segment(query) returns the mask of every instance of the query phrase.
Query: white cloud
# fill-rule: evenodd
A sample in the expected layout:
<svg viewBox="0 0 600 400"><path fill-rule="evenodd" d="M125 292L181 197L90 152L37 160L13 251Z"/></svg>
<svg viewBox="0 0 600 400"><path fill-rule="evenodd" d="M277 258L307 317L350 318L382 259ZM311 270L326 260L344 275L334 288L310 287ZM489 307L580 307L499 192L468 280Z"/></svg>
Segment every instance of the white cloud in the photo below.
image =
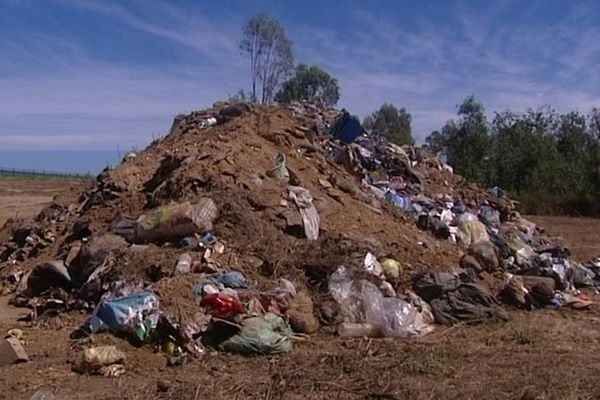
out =
<svg viewBox="0 0 600 400"><path fill-rule="evenodd" d="M482 11L457 8L436 25L422 15L416 16L409 26L365 7L354 11L346 28L314 26L310 20L288 27L299 61L320 64L339 80L342 90L340 105L363 117L387 101L412 111L414 130L420 140L454 116L457 103L472 93L484 102L489 112L510 108L516 110L549 104L561 111L575 108L586 113L593 105L600 105L598 90L600 83L595 67L600 61L600 34L588 7L576 6L556 24L536 24L536 7L545 7L545 2L529 3L502 1ZM197 6L185 9L164 1L150 0L138 3L120 3L109 1L54 0L56 4L93 13L106 19L106 23L148 35L148 40L167 41L190 55L155 65L145 66L101 62L74 41L60 36L30 34L19 43L0 41L0 59L0 65L16 72L24 64L44 66L42 73L15 78L14 74L0 79L0 148L39 147L114 148L116 142L129 146L146 144L154 134L165 133L175 114L206 106L248 84L247 66L237 47L244 21L240 15L205 13Z"/></svg>

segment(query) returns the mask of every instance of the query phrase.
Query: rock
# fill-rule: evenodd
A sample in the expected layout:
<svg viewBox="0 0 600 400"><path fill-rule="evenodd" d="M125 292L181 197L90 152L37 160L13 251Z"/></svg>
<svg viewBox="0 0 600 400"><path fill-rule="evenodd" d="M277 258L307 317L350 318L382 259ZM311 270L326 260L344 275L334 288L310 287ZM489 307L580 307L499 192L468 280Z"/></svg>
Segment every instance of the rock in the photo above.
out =
<svg viewBox="0 0 600 400"><path fill-rule="evenodd" d="M525 287L529 290L538 285L542 285L547 286L549 291L554 291L556 288L556 284L553 278L547 277L522 275L521 278Z"/></svg>
<svg viewBox="0 0 600 400"><path fill-rule="evenodd" d="M479 273L483 271L483 268L476 258L470 255L464 255L460 260L460 267L464 269L468 269L470 268L474 270L475 272Z"/></svg>
<svg viewBox="0 0 600 400"><path fill-rule="evenodd" d="M556 288L556 283L552 278L546 277L521 276L525 287L529 290L534 301L538 303L539 306L543 306L552 303L554 296L554 292Z"/></svg>
<svg viewBox="0 0 600 400"><path fill-rule="evenodd" d="M518 307L526 307L527 303L527 295L523 283L522 276L512 276L500 294L500 298L506 303Z"/></svg>
<svg viewBox="0 0 600 400"><path fill-rule="evenodd" d="M13 337L11 337L0 341L0 365L9 365L14 363L25 362L29 361L29 358L23 346L19 340Z"/></svg>
<svg viewBox="0 0 600 400"><path fill-rule="evenodd" d="M499 266L499 262L497 252L495 246L489 241L480 241L470 246L469 250L469 254L476 258L477 260L486 271L491 272L498 270Z"/></svg>
<svg viewBox="0 0 600 400"><path fill-rule="evenodd" d="M219 115L219 121L223 123L230 121L235 118L241 116L243 113L251 111L251 107L249 103L239 102L241 103L236 103L225 107L220 110Z"/></svg>
<svg viewBox="0 0 600 400"><path fill-rule="evenodd" d="M311 334L317 331L319 327L319 323L313 313L314 307L312 300L308 295L303 292L298 292L295 297L291 300L291 304L285 313L289 320L292 328L295 332Z"/></svg>

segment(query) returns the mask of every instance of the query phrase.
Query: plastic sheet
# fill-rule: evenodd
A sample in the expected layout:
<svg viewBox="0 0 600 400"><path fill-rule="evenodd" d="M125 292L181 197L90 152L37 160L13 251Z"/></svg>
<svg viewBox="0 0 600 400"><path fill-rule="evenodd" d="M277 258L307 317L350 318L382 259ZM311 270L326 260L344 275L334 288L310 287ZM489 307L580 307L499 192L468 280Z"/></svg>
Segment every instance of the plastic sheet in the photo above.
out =
<svg viewBox="0 0 600 400"><path fill-rule="evenodd" d="M346 268L341 265L331 276L329 280L329 292L338 303L345 318L345 322L359 324L369 324L375 327L370 331L380 333L384 336L402 337L427 334L433 330L432 322L433 318L427 305L423 303L423 307L420 311L410 303L399 298L385 297L375 285L365 280L355 280Z"/></svg>
<svg viewBox="0 0 600 400"><path fill-rule="evenodd" d="M296 204L300 212L306 237L310 240L314 240L318 239L319 233L320 217L314 205L312 196L307 189L297 186L288 186L289 196Z"/></svg>

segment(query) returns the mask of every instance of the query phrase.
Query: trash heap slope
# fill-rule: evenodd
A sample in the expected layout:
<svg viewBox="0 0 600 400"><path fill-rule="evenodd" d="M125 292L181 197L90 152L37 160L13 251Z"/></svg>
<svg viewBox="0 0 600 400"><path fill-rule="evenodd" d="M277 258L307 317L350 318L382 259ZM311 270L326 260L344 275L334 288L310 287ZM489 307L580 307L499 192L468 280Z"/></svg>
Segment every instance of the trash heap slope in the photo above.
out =
<svg viewBox="0 0 600 400"><path fill-rule="evenodd" d="M202 333L199 311L214 293L204 291L212 283L204 281L206 272L241 272L257 291L269 292L281 277L290 280L300 292L308 293L317 306L314 312L326 326L340 322L331 310L334 298L345 317L351 314L346 308L362 289L360 304L367 309L373 298L382 306L375 312L376 325L395 324L410 312L416 320L427 306L413 293L401 301L395 297L410 287L433 306L436 322L455 323L447 314L467 315L471 320L502 319L495 296L508 287L521 306L529 306L527 283L503 274L504 266L518 272L549 273L560 285L572 271L561 249L544 250L549 244L534 226L514 212L514 202L470 184L425 150L379 143L378 137L362 137L360 145L336 141L324 128L333 124L340 112L303 106L273 107L243 104L219 104L210 109L175 118L171 132L138 154L128 154L120 164L101 173L93 186L76 196L66 192L29 224L12 221L3 228L0 238L11 238L0 250L0 273L4 293L15 293L14 303L41 311L51 307L94 309L99 302L148 291L154 294L136 298L153 306L160 301L160 312L169 319L169 327L195 325L194 335L179 332L188 343ZM196 214L196 206L204 204L198 218L203 219L200 235L153 232L152 226L161 224L172 230L182 229L171 224L175 214ZM530 285L544 289L540 295L544 306L553 302L554 287L538 280ZM346 322L371 322L373 318L357 313ZM319 214L309 235L307 212ZM480 285L486 272L496 273L488 287ZM432 274L457 268L459 264L465 270L459 274ZM382 272L387 267L395 269L391 277ZM430 273L413 280L413 272ZM345 284L352 284L354 294L344 290ZM139 227L150 220L147 232ZM504 289L493 289L499 279ZM243 315L253 316L250 305ZM375 166L365 174L364 165ZM376 278L359 279L365 274Z"/></svg>
<svg viewBox="0 0 600 400"><path fill-rule="evenodd" d="M333 263L344 262L344 255L337 252L341 241L362 243L395 257L412 266L447 266L456 264L459 255L454 247L435 240L417 229L411 219L387 203L378 204L384 211L381 216L366 207L375 200L361 189L359 180L326 156L315 140L309 140L312 121L285 108L258 107L227 123L206 128L183 124L174 127L170 135L153 143L135 157L127 158L119 165L100 174L96 186L81 195L76 203L73 198L58 198L55 204L43 211L38 219L40 224L48 223L58 237L34 257L19 264L19 268L27 269L37 263L56 259L60 248L71 241L72 227L77 220L85 220L94 234L108 230L111 222L120 214L139 215L150 208L175 202L192 201L202 196L210 197L216 202L221 214L214 227L215 234L227 244L227 251L233 255L230 268L258 274L247 257L257 258L277 268L274 275L299 274L295 271L307 263L339 256ZM266 175L279 153L286 155L288 165L298 178L300 185L310 191L320 215L322 236L319 241L312 243L286 232L286 220L280 215L294 204L282 205L282 200L287 199L287 187ZM164 248L152 245L143 258L144 263L167 263L169 267L176 259L165 257ZM126 275L142 273L147 265L124 265L119 272ZM64 212L59 221L53 220L52 213Z"/></svg>

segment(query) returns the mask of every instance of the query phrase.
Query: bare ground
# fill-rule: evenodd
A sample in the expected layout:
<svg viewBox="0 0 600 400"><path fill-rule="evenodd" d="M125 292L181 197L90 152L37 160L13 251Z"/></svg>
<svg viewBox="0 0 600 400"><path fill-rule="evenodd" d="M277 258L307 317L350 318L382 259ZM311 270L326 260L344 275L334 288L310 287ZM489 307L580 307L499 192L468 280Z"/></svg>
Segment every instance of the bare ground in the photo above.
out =
<svg viewBox="0 0 600 400"><path fill-rule="evenodd" d="M271 357L244 357L211 352L182 366L167 367L165 356L149 347L135 348L125 341L110 334L94 335L93 344L114 344L127 354L127 373L120 378L88 377L71 372L69 362L77 352L68 338L70 333L86 316L75 312L31 324L19 322L23 310L11 308L3 297L0 302L0 334L16 326L25 332L26 349L31 359L30 363L0 367L0 399L28 399L39 387L51 387L58 399L365 399L600 399L600 386L597 382L600 371L600 309L596 307L589 311L547 310L531 312L511 311L508 323L474 326L438 327L434 334L418 339L344 339L323 333L295 346L290 354ZM551 235L560 237L572 248L575 257L582 260L600 254L600 220L554 217L532 217L534 221L544 225ZM0 216L13 217L16 210L22 216L35 214L56 192L69 187L70 183L30 182L0 182ZM157 383L163 380L165 391L158 391ZM591 299L599 300L598 296L590 292Z"/></svg>
<svg viewBox="0 0 600 400"><path fill-rule="evenodd" d="M0 228L10 218L31 218L41 211L42 208L51 202L54 196L65 190L72 190L72 187L81 184L81 181L75 181L64 179L30 178L0 178Z"/></svg>

